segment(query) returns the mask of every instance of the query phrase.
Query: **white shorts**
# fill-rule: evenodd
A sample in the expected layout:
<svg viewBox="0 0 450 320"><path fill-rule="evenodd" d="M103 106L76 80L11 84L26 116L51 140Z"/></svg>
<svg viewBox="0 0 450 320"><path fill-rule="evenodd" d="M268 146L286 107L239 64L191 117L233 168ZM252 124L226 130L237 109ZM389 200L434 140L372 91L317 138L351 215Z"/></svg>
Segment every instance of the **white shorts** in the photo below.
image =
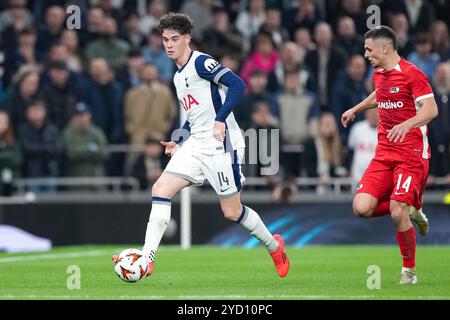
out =
<svg viewBox="0 0 450 320"><path fill-rule="evenodd" d="M190 181L194 185L199 186L203 184L206 179L212 186L219 197L228 197L240 192L242 186L245 182L245 178L242 173L241 166L244 154L244 147L230 152L213 155L207 155L189 148L189 140L187 140L171 159L165 168L164 172L184 179Z"/></svg>

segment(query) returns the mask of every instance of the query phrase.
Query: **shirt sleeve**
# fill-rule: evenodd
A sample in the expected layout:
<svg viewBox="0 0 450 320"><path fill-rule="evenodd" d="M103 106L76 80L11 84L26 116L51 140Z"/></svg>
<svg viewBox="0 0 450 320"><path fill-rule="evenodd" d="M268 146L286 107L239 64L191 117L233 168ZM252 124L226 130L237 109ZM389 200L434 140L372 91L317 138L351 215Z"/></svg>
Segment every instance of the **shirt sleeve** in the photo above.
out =
<svg viewBox="0 0 450 320"><path fill-rule="evenodd" d="M231 71L229 68L225 67L211 57L206 55L201 55L196 58L195 65L196 70L199 76L202 78L215 83L218 84L221 77L226 73Z"/></svg>
<svg viewBox="0 0 450 320"><path fill-rule="evenodd" d="M433 92L431 86L427 77L420 69L414 67L410 69L409 75L411 79L409 83L412 94L416 103L426 98L433 97Z"/></svg>

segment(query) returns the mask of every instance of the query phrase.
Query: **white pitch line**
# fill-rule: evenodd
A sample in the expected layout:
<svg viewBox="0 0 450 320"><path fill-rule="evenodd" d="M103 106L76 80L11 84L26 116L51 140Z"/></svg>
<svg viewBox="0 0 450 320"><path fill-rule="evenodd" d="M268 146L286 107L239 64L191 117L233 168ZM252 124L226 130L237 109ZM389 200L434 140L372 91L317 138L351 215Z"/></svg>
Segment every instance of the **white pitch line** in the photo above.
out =
<svg viewBox="0 0 450 320"><path fill-rule="evenodd" d="M261 295L193 295L169 296L143 295L136 296L128 295L122 295L116 298L119 299L132 299L155 300L171 299L184 300L206 300L211 299L215 300L226 299L242 299L257 300L266 299L270 300L279 299L300 299L315 300L319 299L323 300L338 299L347 299L351 300L360 299L383 299L418 300L429 299L433 300L440 299L450 300L450 296L396 296L382 297L367 295L285 295L269 295L265 296ZM9 299L98 299L103 297L101 296L78 295L0 295L0 300ZM116 299L112 296L109 296L105 299Z"/></svg>
<svg viewBox="0 0 450 320"><path fill-rule="evenodd" d="M92 251L75 252L69 253L61 253L43 254L33 255L14 257L8 257L0 258L0 263L22 262L40 260L53 260L57 259L76 258L81 257L98 256L107 254L112 252L110 250L96 250Z"/></svg>

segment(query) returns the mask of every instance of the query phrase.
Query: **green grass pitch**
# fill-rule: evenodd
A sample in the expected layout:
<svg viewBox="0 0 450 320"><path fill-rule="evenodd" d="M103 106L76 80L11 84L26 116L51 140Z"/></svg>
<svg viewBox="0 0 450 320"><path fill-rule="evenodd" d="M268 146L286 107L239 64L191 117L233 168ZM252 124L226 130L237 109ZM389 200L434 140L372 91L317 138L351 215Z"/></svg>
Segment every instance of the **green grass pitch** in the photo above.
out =
<svg viewBox="0 0 450 320"><path fill-rule="evenodd" d="M0 253L0 299L181 299L185 300L206 299L222 300L233 299L435 299L450 299L450 246L422 246L417 248L417 259L419 283L415 286L402 286L398 285L401 260L399 249L394 246L310 246L299 249L286 248L292 264L287 278L278 278L268 253L261 247L252 249L197 246L187 251L182 251L178 247L164 246L158 253L153 276L133 284L123 282L114 273L111 255L131 246L83 246L79 247L60 247L44 253L14 254ZM367 289L367 282L371 274L367 271L370 265L379 266L381 273L381 289ZM79 266L81 289L68 289L67 284L73 275L67 271L70 265Z"/></svg>

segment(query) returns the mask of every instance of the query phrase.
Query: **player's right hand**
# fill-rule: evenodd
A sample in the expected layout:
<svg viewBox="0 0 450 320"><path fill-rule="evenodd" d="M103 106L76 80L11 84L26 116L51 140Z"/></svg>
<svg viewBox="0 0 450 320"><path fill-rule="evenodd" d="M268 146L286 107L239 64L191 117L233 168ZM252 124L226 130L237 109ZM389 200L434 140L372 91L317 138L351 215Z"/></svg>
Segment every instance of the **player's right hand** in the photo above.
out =
<svg viewBox="0 0 450 320"><path fill-rule="evenodd" d="M170 157L172 157L175 153L180 147L178 144L173 141L168 142L162 141L159 142L165 147L165 154Z"/></svg>
<svg viewBox="0 0 450 320"><path fill-rule="evenodd" d="M356 116L356 112L352 108L343 113L342 118L341 116L341 121L342 125L346 128L350 122L354 121L354 120Z"/></svg>

